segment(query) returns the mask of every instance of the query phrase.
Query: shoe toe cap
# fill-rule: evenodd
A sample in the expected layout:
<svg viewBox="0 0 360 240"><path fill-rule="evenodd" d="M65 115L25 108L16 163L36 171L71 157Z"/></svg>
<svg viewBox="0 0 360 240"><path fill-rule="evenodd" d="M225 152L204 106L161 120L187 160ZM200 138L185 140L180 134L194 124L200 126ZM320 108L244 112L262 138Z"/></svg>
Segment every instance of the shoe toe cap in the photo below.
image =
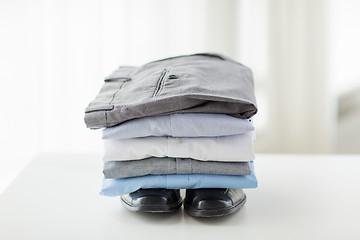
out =
<svg viewBox="0 0 360 240"><path fill-rule="evenodd" d="M208 210L212 209L216 209L229 208L233 205L231 200L230 199L226 200L212 199L203 199L205 200L195 201L193 202L192 206L196 209Z"/></svg>
<svg viewBox="0 0 360 240"><path fill-rule="evenodd" d="M121 197L123 201L132 206L143 206L147 205L152 206L157 206L170 205L179 202L181 199L179 195L176 191L172 190L173 191L156 189L153 190L147 189L145 190L141 190L128 194L124 195Z"/></svg>
<svg viewBox="0 0 360 240"><path fill-rule="evenodd" d="M201 210L220 209L230 208L235 205L242 200L245 196L242 190L238 189L199 189L197 190L193 190L189 191L189 195L186 199L186 204L192 208Z"/></svg>

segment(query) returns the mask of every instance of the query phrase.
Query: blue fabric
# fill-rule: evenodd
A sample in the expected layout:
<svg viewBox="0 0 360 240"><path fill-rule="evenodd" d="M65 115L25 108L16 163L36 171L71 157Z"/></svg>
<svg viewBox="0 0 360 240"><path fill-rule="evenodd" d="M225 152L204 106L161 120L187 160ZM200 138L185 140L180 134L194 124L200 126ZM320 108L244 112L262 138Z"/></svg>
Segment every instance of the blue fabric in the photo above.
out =
<svg viewBox="0 0 360 240"><path fill-rule="evenodd" d="M155 136L189 137L203 137L224 136L235 135L253 131L254 128L248 119L241 119L223 114L186 113L184 114L175 114L160 116L145 117L128 121L113 127L105 128L103 131L103 139L122 139L142 137Z"/></svg>
<svg viewBox="0 0 360 240"><path fill-rule="evenodd" d="M141 188L156 188L179 189L213 188L237 188L235 189L253 188L257 188L257 180L254 171L253 161L251 161L250 166L252 174L250 175L233 176L227 175L198 174L168 175L151 175L139 177L123 178L104 179L102 188L101 195L110 196L118 196L136 191Z"/></svg>

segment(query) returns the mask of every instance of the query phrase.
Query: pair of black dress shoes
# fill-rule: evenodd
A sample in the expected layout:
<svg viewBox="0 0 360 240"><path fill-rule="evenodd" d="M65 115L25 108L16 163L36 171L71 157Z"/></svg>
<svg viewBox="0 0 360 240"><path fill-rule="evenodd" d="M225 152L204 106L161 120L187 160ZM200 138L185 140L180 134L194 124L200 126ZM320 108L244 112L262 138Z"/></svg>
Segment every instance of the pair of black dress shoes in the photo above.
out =
<svg viewBox="0 0 360 240"><path fill-rule="evenodd" d="M231 214L239 210L246 202L246 196L242 189L187 189L184 201L184 210L190 215L196 217L217 217ZM125 207L132 211L141 212L151 212L156 213L177 211L182 206L182 199L180 195L180 190L168 189L141 189L132 193L121 196L121 200Z"/></svg>

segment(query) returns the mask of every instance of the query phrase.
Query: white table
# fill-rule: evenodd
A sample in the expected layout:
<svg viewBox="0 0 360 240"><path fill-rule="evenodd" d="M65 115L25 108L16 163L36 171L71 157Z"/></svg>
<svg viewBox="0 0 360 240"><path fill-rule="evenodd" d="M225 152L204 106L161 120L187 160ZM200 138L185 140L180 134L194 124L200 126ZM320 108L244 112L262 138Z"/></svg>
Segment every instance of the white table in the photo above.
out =
<svg viewBox="0 0 360 240"><path fill-rule="evenodd" d="M187 216L182 210L174 214L141 214L131 212L123 208L118 197L112 198L99 196L102 165L99 156L71 155L44 155L34 160L14 182L0 196L0 240L19 239L35 240L74 239L199 239L263 239L360 239L360 156L286 155L258 155L255 164L256 171L259 182L259 188L255 190L247 190L247 203L238 213L224 218L208 219L198 219Z"/></svg>

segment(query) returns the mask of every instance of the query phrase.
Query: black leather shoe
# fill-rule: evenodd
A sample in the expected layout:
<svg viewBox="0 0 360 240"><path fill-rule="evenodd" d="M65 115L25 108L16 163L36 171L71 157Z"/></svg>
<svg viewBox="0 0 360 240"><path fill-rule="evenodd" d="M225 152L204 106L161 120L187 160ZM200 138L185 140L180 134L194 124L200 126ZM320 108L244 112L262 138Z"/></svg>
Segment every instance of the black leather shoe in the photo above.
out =
<svg viewBox="0 0 360 240"><path fill-rule="evenodd" d="M128 209L132 211L141 212L151 212L155 213L168 212L173 212L177 210L181 207L182 201L180 194L180 190L176 189L177 190L171 189L141 189L136 191L129 194L122 195L121 198L123 205Z"/></svg>
<svg viewBox="0 0 360 240"><path fill-rule="evenodd" d="M246 200L246 196L242 189L186 189L186 196L184 202L184 207L187 213L192 216L197 217L218 217L228 215L233 213L237 211L245 204Z"/></svg>

